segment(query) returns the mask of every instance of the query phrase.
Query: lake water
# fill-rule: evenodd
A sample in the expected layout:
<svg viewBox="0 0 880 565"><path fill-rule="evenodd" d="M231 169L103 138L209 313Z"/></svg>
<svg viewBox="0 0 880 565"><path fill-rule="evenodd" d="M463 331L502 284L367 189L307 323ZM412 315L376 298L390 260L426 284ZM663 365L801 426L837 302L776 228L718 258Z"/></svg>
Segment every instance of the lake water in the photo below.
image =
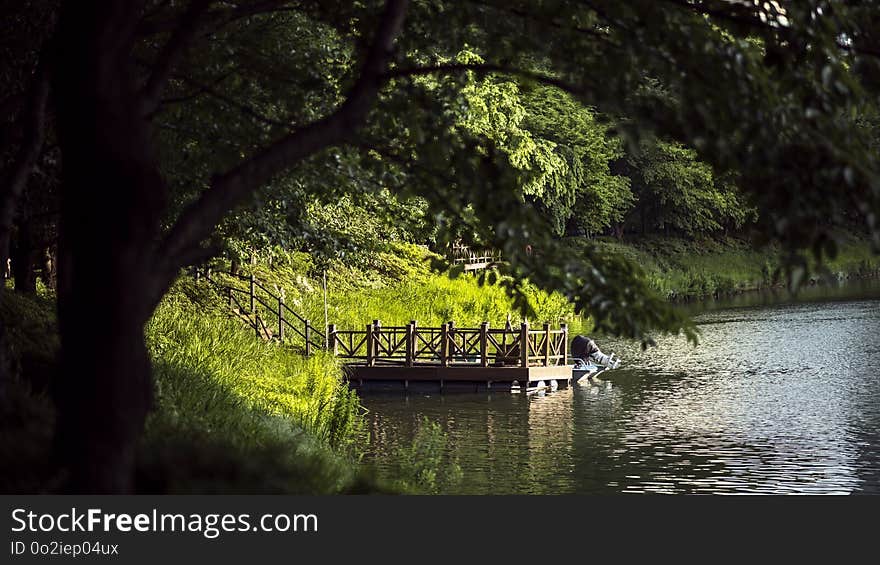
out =
<svg viewBox="0 0 880 565"><path fill-rule="evenodd" d="M422 416L439 423L448 435L446 455L461 467L461 479L446 488L446 492L463 493L880 493L880 284L876 281L835 289L811 289L794 302L786 296L748 295L723 305L716 303L695 317L703 338L696 349L677 337L660 337L657 346L643 353L637 344L597 337L604 352L615 351L624 361L620 369L606 373L603 386L578 385L537 398L507 393L428 395L370 395L363 397L371 432L370 458L381 472L388 472L388 454L411 442Z"/></svg>

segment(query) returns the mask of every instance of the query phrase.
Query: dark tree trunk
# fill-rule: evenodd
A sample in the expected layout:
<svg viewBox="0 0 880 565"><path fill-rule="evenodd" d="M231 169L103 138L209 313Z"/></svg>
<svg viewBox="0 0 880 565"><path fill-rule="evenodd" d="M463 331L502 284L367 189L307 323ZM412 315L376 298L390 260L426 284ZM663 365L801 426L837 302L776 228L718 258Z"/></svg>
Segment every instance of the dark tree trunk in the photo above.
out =
<svg viewBox="0 0 880 565"><path fill-rule="evenodd" d="M166 194L153 151L149 125L139 112L136 84L129 57L139 8L137 2L109 2L66 3L60 20L58 58L54 80L61 146L64 159L58 263L58 291L59 325L62 346L60 371L52 387L57 410L56 455L69 474L68 490L75 492L114 493L131 491L137 442L152 401L151 368L142 330L166 284L156 272L154 248Z"/></svg>
<svg viewBox="0 0 880 565"><path fill-rule="evenodd" d="M23 138L9 167L0 174L0 263L6 272L11 253L11 240L12 228L18 203L42 148L45 134L46 113L50 80L48 58L48 48L44 48L25 100L21 120ZM5 290L5 284L0 286L0 295ZM21 282L27 283L26 276ZM6 112L12 108L5 108ZM0 145L0 149L7 149Z"/></svg>
<svg viewBox="0 0 880 565"><path fill-rule="evenodd" d="M24 221L19 224L14 244L11 249L12 270L15 288L15 292L32 295L36 293L36 271L38 255L34 240L33 227L29 221Z"/></svg>
<svg viewBox="0 0 880 565"><path fill-rule="evenodd" d="M42 255L42 267L43 281L47 288L54 290L57 288L57 253L54 245L49 245L44 247Z"/></svg>
<svg viewBox="0 0 880 565"><path fill-rule="evenodd" d="M224 215L257 188L302 159L351 135L366 117L380 89L406 9L406 0L389 0L359 77L345 102L334 114L287 134L223 174L213 176L211 188L185 210L160 242L160 224L168 191L160 175L147 116L154 107L176 57L193 34L198 14L211 3L204 0L195 1L163 50L144 90L138 90L131 53L143 1L98 0L64 3L59 24L57 59L53 74L63 163L61 217L58 254L58 295L61 366L52 388L58 415L56 423L56 454L69 473L69 491L114 493L132 490L136 445L152 400L151 368L144 340L144 325L179 269L206 255L201 245Z"/></svg>

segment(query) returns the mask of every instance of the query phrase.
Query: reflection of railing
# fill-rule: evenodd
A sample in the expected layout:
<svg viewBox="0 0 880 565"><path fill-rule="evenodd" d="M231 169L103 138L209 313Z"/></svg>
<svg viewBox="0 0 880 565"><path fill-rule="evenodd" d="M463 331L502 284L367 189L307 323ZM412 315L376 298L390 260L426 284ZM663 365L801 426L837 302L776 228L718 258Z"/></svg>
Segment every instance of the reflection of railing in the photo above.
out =
<svg viewBox="0 0 880 565"><path fill-rule="evenodd" d="M463 265L465 270L477 270L487 268L496 263L500 262L502 259L501 251L488 249L478 250L473 250L467 246L459 244L454 244L451 249L449 257L452 263L456 265Z"/></svg>
<svg viewBox="0 0 880 565"><path fill-rule="evenodd" d="M315 331L309 320L304 318L284 303L284 297L272 292L255 279L254 275L243 276L226 273L222 279L208 275L207 280L216 286L227 297L230 309L253 328L258 338L278 340L279 342L302 346L308 356L314 349L325 349L325 338L322 331Z"/></svg>
<svg viewBox="0 0 880 565"><path fill-rule="evenodd" d="M338 357L371 366L379 364L413 366L417 365L472 366L508 365L521 367L562 365L566 363L568 335L567 325L563 324L560 329L552 330L549 323L538 330L531 330L526 322L516 329L491 329L486 321L477 328L457 328L451 321L438 328L420 327L413 321L404 326L382 327L377 319L362 331L338 330L331 324L328 330L328 348Z"/></svg>

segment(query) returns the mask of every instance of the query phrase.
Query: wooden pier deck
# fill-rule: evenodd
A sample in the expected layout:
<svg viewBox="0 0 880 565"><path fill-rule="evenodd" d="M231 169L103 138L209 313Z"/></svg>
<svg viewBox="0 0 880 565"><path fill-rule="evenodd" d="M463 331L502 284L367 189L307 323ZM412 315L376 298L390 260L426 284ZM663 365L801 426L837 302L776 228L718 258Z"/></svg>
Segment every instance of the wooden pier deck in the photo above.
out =
<svg viewBox="0 0 880 565"><path fill-rule="evenodd" d="M363 390L380 389L419 390L435 388L442 390L509 390L515 386L525 389L553 381L558 386L567 386L572 376L572 367L566 364L568 340L567 325L553 330L548 322L540 329L532 329L524 322L517 328L492 329L486 321L477 328L458 328L451 321L439 327L419 327L414 320L405 326L383 328L377 319L362 331L340 331L331 325L328 332L329 349L338 357L349 360L347 368L352 386Z"/></svg>
<svg viewBox="0 0 880 565"><path fill-rule="evenodd" d="M548 384L554 382L561 388L568 386L572 376L572 366L561 365L546 367L530 367L526 368L513 366L491 367L472 367L458 366L444 367L437 365L408 367L379 365L371 367L360 365L347 365L350 387L365 391L393 391L430 392L458 391L465 392L498 391L508 391L525 388L526 390L536 387L541 383Z"/></svg>

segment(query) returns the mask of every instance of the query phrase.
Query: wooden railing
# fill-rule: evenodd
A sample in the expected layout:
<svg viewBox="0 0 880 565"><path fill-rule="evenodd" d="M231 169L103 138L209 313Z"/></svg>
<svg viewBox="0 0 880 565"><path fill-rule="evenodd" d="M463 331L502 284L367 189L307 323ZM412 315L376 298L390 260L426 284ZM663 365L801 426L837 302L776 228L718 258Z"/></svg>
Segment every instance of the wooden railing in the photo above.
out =
<svg viewBox="0 0 880 565"><path fill-rule="evenodd" d="M287 344L301 347L308 356L315 350L326 348L326 340L322 329L313 327L309 320L301 316L284 302L284 297L268 289L257 280L254 275L243 276L224 272L222 277L208 275L204 278L218 288L228 301L230 309L249 325L259 338L275 340Z"/></svg>
<svg viewBox="0 0 880 565"><path fill-rule="evenodd" d="M459 244L454 244L450 250L449 257L452 263L456 265L462 265L466 271L483 269L502 261L502 256L500 251L491 249L473 250L467 246Z"/></svg>
<svg viewBox="0 0 880 565"><path fill-rule="evenodd" d="M565 323L553 330L548 322L539 329L532 329L527 322L515 328L495 329L486 321L476 328L460 328L449 322L439 327L419 327L414 320L403 326L383 327L378 319L366 325L364 330L339 330L333 323L328 326L326 337L306 319L285 304L284 298L265 287L253 275L245 276L224 273L220 276L208 273L204 278L216 287L225 296L232 311L252 328L258 338L272 340L302 348L306 355L325 348L340 358L356 364L413 366L422 365L485 367L492 366L514 366L525 367L563 365L567 360L568 330Z"/></svg>
<svg viewBox="0 0 880 565"><path fill-rule="evenodd" d="M545 323L541 329L533 330L524 322L519 328L503 329L492 329L486 321L477 328L458 328L451 321L439 327L419 327L414 320L404 326L383 327L377 319L362 330L339 330L331 323L328 329L328 347L336 356L369 366L384 365L494 366L507 365L524 367L566 364L567 354L568 332L566 324L555 330Z"/></svg>

